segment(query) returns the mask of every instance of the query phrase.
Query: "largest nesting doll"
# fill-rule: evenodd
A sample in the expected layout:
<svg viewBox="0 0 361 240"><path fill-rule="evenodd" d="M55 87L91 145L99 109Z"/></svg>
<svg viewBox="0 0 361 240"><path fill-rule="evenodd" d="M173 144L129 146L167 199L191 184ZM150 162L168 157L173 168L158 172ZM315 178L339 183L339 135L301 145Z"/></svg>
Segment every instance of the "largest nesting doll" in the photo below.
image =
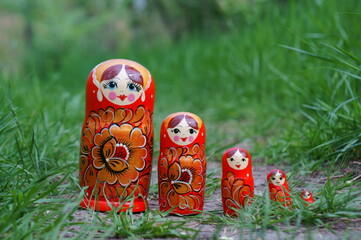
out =
<svg viewBox="0 0 361 240"><path fill-rule="evenodd" d="M87 187L81 206L85 208L92 208L99 211L107 211L117 207L122 212L131 206L133 212L141 212L147 208L147 198L150 180L153 148L153 128L152 119L154 104L154 83L151 75L145 67L133 61L121 59L114 59L100 63L90 72L86 86L86 109L81 138L80 163L80 187Z"/></svg>
<svg viewBox="0 0 361 240"><path fill-rule="evenodd" d="M205 140L206 136L205 127L203 121L197 116L191 113L185 112L179 112L170 115L164 120L161 126L160 141L160 153L158 161L159 206L161 211L167 211L172 209L170 213L184 215L198 214L201 209L203 211L206 175Z"/></svg>

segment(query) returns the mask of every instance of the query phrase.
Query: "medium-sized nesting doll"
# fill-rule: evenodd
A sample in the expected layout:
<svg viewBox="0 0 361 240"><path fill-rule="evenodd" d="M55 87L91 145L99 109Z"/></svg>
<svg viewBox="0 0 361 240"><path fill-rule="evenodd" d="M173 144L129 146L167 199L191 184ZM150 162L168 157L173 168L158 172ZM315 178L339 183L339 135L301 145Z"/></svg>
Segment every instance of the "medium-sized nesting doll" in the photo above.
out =
<svg viewBox="0 0 361 240"><path fill-rule="evenodd" d="M235 209L239 209L249 203L254 196L254 183L252 171L252 160L250 155L246 149L240 148L231 148L224 153L222 160L222 174L221 189L223 208L224 214L233 216L237 215Z"/></svg>
<svg viewBox="0 0 361 240"><path fill-rule="evenodd" d="M158 161L158 176L159 198L159 207L161 211L167 211L172 208L174 209L169 213L183 215L199 214L202 209L203 211L205 190L206 172L205 141L206 137L205 125L201 119L194 114L186 112L179 112L170 115L164 119L161 126L160 135L160 153Z"/></svg>
<svg viewBox="0 0 361 240"><path fill-rule="evenodd" d="M283 171L278 169L273 169L275 170L270 171L267 176L267 179L269 190L270 199L274 201L282 203L282 205L286 207L290 207L292 204L292 200L290 197L290 192L288 184L286 175Z"/></svg>
<svg viewBox="0 0 361 240"><path fill-rule="evenodd" d="M131 206L133 212L143 212L147 207L147 198L150 180L153 146L153 127L152 123L155 93L153 80L147 69L138 63L129 60L119 59L114 59L100 63L90 72L86 86L86 107L84 123L82 129L80 153L80 187L87 187L84 198L80 205L85 208L90 208L100 211L107 211L118 207L122 212ZM133 197L134 201L129 201Z"/></svg>
<svg viewBox="0 0 361 240"><path fill-rule="evenodd" d="M314 203L314 201L312 193L308 190L304 189L305 190L302 190L300 194L301 198L305 201L304 204L307 205Z"/></svg>

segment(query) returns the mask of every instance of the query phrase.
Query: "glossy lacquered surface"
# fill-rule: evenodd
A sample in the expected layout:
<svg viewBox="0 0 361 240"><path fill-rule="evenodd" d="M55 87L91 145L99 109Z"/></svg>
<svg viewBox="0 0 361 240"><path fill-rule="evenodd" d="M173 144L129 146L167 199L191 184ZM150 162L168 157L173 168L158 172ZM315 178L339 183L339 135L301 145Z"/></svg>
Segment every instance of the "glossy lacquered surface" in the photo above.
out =
<svg viewBox="0 0 361 240"><path fill-rule="evenodd" d="M254 196L254 183L252 169L252 160L250 155L246 149L240 148L231 148L225 152L222 158L222 172L221 189L223 209L225 215L236 216L236 210L242 208L247 204L251 203L252 199Z"/></svg>
<svg viewBox="0 0 361 240"><path fill-rule="evenodd" d="M158 160L158 175L159 197L159 207L161 211L167 211L173 208L171 212L173 214L187 215L198 214L200 210L203 210L205 189L206 173L205 141L206 135L204 123L199 117L194 114L186 112L179 112L170 115L162 122L160 134L160 154Z"/></svg>
<svg viewBox="0 0 361 240"><path fill-rule="evenodd" d="M115 207L121 211L131 207L133 212L141 212L147 208L147 197L149 188L153 148L153 114L155 91L152 77L146 68L135 62L122 59L114 59L100 63L90 73L86 85L86 106L84 123L82 128L80 154L80 187L87 187L81 206L85 208L92 208L99 211L107 211ZM134 202L127 200L135 196Z"/></svg>

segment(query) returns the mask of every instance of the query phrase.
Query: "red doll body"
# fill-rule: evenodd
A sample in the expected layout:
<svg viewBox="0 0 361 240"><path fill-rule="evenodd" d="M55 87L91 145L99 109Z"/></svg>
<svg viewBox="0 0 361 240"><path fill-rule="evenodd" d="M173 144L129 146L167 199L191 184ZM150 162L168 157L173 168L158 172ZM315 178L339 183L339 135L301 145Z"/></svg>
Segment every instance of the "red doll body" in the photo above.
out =
<svg viewBox="0 0 361 240"><path fill-rule="evenodd" d="M304 204L307 205L314 203L314 201L312 193L308 190L305 190L305 189L301 191L300 195L301 197L305 202Z"/></svg>
<svg viewBox="0 0 361 240"><path fill-rule="evenodd" d="M80 205L85 208L92 208L99 211L108 211L115 207L123 211L132 206L132 212L141 212L147 208L147 198L150 180L153 146L153 127L152 120L154 104L154 82L148 70L138 63L122 59L114 59L100 63L90 72L86 86L86 107L85 118L82 130L80 156L80 187L87 187L84 198ZM133 204L128 200L134 196Z"/></svg>
<svg viewBox="0 0 361 240"><path fill-rule="evenodd" d="M160 134L160 153L158 161L159 206L161 211L165 211L174 208L170 213L174 214L186 215L197 214L203 209L204 203L204 190L206 178L205 138L206 136L205 127L202 120L197 116L191 113L185 112L180 112L169 115L162 123Z"/></svg>
<svg viewBox="0 0 361 240"><path fill-rule="evenodd" d="M252 160L250 155L247 150L240 148L231 148L224 153L222 160L222 174L221 189L223 208L224 214L227 215L235 216L237 212L233 209L239 209L245 205L249 203L254 196L254 183L252 171Z"/></svg>
<svg viewBox="0 0 361 240"><path fill-rule="evenodd" d="M278 169L274 169L268 173L267 178L268 185L270 198L271 200L276 201L282 203L283 206L288 207L292 205L292 201L290 197L290 192L288 184L286 175L283 171Z"/></svg>

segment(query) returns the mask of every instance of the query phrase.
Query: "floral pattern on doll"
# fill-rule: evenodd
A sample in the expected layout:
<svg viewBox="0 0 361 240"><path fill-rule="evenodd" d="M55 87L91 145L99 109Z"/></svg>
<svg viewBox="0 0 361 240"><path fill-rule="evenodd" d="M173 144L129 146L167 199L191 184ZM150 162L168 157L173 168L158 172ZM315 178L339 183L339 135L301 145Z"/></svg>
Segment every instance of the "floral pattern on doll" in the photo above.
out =
<svg viewBox="0 0 361 240"><path fill-rule="evenodd" d="M225 210L225 214L228 215L235 215L235 209L239 209L243 206L249 202L253 195L251 186L247 185L244 179L239 178L235 178L235 176L232 172L228 172L226 177L228 177L222 181L222 193L223 201L226 207Z"/></svg>
<svg viewBox="0 0 361 240"><path fill-rule="evenodd" d="M105 128L101 132L96 134L94 138L94 142L95 146L93 146L92 151L93 165L99 172L98 180L101 182L106 182L111 185L117 182L124 186L129 185L130 181L134 181L139 177L139 172L144 168L145 164L144 160L147 155L147 151L144 147L146 143L146 137L139 128L135 128L130 124L125 123L120 125L116 124L112 124L109 128Z"/></svg>
<svg viewBox="0 0 361 240"><path fill-rule="evenodd" d="M101 109L97 112L91 112L88 117L82 131L80 163L80 173L81 177L80 182L81 186L95 186L88 189L87 195L103 197L108 199L118 197L122 199L128 196L134 190L137 195L147 195L141 192L149 185L149 177L145 177L150 174L150 166L147 165L145 159L152 151L148 146L152 138L153 131L146 120L150 118L150 113L141 106L134 111L127 109L120 109L114 110L111 106L106 109ZM149 125L144 128L143 123ZM129 189L125 191L121 189Z"/></svg>
<svg viewBox="0 0 361 240"><path fill-rule="evenodd" d="M137 184L132 184L125 187L123 186L117 186L116 189L117 195L120 199L124 199L128 197L129 196L133 196L139 198L144 198L148 193L147 194L147 189L149 189L151 168L152 167L148 166L149 169L146 169L140 173L142 174L139 177Z"/></svg>
<svg viewBox="0 0 361 240"><path fill-rule="evenodd" d="M205 180L203 176L205 171L203 164L201 159L197 159L190 155L181 156L184 149L180 148L169 148L164 157L160 159L159 166L159 178L162 180L160 184L160 199L163 199L162 206L165 207L168 205L171 207L178 207L181 209L197 209L203 205L203 197L204 193L202 190L204 186ZM179 161L173 161L174 159L178 159L179 156Z"/></svg>

